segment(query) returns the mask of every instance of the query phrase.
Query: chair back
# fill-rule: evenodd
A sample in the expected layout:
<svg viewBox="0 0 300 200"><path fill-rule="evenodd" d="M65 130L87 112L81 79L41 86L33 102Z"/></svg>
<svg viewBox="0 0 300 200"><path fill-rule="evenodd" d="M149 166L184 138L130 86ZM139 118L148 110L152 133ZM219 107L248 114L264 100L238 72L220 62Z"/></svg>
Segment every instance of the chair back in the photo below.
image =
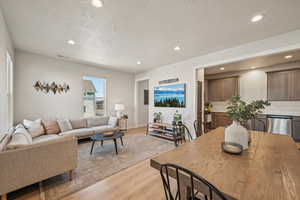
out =
<svg viewBox="0 0 300 200"><path fill-rule="evenodd" d="M181 183L183 177L189 177L189 183L190 190L188 190L189 194L186 194L190 197L189 200L200 200L198 196L199 192L195 190L195 186L199 186L199 187L203 188L203 192L201 189L202 199L204 195L205 200L228 200L222 192L218 190L218 189L203 178L189 170L177 165L168 163L161 165L160 172L163 184L165 195L167 200L181 200L181 187L183 187ZM170 180L170 176L174 178ZM175 183L174 181L175 178Z"/></svg>
<svg viewBox="0 0 300 200"><path fill-rule="evenodd" d="M195 132L197 137L200 137L202 134L202 125L201 121L197 120L195 120L193 124Z"/></svg>
<svg viewBox="0 0 300 200"><path fill-rule="evenodd" d="M181 123L179 123L176 127L177 136L180 138L181 138L181 142L184 141L186 142L186 138L189 141L193 140L193 139L190 132L188 128L185 124Z"/></svg>

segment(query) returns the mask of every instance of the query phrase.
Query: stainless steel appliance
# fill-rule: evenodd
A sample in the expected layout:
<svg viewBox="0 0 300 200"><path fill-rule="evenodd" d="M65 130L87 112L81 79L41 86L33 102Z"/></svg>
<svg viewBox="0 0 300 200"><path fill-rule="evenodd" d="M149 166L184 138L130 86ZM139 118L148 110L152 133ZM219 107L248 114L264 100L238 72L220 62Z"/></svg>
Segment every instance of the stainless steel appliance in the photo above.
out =
<svg viewBox="0 0 300 200"><path fill-rule="evenodd" d="M269 115L267 116L268 122L268 129L267 129L269 133L281 134L286 135L292 136L292 116L278 115Z"/></svg>

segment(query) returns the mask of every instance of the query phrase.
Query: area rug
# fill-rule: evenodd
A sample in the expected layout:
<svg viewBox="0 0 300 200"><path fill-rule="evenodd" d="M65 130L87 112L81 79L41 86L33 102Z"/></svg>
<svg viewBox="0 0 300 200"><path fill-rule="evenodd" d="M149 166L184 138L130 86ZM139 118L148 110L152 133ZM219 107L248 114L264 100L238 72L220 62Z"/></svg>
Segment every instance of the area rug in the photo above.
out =
<svg viewBox="0 0 300 200"><path fill-rule="evenodd" d="M91 142L84 142L79 144L78 161L78 168L75 170L74 179L70 181L67 173L43 181L43 186L47 200L56 200L80 190L106 178L124 169L134 165L141 161L148 159L160 153L168 151L174 148L174 143L164 140L142 134L130 134L123 137L124 145L122 148L120 141L118 139L118 147L119 153L117 156L115 153L114 145L112 141L105 141L103 146L101 146L101 142L95 144L94 150L92 155L90 155Z"/></svg>

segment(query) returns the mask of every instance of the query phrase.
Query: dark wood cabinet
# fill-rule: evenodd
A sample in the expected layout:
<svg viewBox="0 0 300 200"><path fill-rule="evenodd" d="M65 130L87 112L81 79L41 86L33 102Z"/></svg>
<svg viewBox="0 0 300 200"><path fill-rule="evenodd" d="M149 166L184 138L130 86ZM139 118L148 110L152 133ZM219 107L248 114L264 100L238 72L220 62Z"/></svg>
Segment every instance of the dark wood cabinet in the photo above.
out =
<svg viewBox="0 0 300 200"><path fill-rule="evenodd" d="M260 115L255 119L251 120L250 125L250 130L258 131L267 132L267 119L266 115Z"/></svg>
<svg viewBox="0 0 300 200"><path fill-rule="evenodd" d="M292 92L293 92L292 96L292 100L300 100L300 69L298 70L294 70L292 74L293 74L292 77Z"/></svg>
<svg viewBox="0 0 300 200"><path fill-rule="evenodd" d="M231 97L239 94L238 79L238 77L232 77L228 78L216 79L208 80L208 101L226 101L231 98Z"/></svg>
<svg viewBox="0 0 300 200"><path fill-rule="evenodd" d="M269 72L267 76L268 76L268 90L267 88L268 94L268 100L273 101L285 101L300 100L300 69L295 69L297 70L280 71L276 72Z"/></svg>
<svg viewBox="0 0 300 200"><path fill-rule="evenodd" d="M292 136L295 141L300 142L300 117L293 117L293 131Z"/></svg>
<svg viewBox="0 0 300 200"><path fill-rule="evenodd" d="M212 114L212 126L214 129L220 127L226 127L232 124L232 121L228 114L224 112L214 112L210 113Z"/></svg>

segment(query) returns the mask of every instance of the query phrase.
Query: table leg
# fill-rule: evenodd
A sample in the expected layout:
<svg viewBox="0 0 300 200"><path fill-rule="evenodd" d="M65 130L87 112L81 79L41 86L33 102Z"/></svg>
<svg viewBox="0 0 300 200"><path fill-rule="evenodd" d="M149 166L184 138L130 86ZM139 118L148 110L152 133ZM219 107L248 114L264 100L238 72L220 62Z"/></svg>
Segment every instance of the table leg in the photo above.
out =
<svg viewBox="0 0 300 200"><path fill-rule="evenodd" d="M116 139L113 139L115 147L116 154L118 154L117 143Z"/></svg>
<svg viewBox="0 0 300 200"><path fill-rule="evenodd" d="M90 156L92 154L95 142L96 141L93 141L90 153Z"/></svg>
<svg viewBox="0 0 300 200"><path fill-rule="evenodd" d="M120 138L122 146L124 146L122 136Z"/></svg>

